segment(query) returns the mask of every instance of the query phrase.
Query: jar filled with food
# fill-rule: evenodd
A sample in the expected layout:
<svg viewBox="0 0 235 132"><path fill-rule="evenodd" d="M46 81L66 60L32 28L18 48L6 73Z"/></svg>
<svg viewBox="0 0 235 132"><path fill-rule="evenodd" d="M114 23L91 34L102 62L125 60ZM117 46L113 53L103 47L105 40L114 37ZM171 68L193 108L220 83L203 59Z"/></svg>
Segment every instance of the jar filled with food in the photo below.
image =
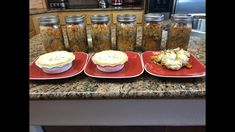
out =
<svg viewBox="0 0 235 132"><path fill-rule="evenodd" d="M44 16L39 18L40 27L40 33L42 37L43 44L46 51L46 52L50 52L60 50L64 50L65 48L63 36L61 28L59 22L59 18L56 16Z"/></svg>
<svg viewBox="0 0 235 132"><path fill-rule="evenodd" d="M136 20L136 16L131 14L124 14L122 15L118 15L117 18L116 35L116 40L117 50L124 51L131 51L135 50L136 42L137 29Z"/></svg>
<svg viewBox="0 0 235 132"><path fill-rule="evenodd" d="M162 37L162 32L163 26L162 22L164 19L164 15L162 14L153 13L149 13L144 16L144 20L145 20L143 27L143 41L142 46L143 50L152 50L157 51L155 50L160 50Z"/></svg>
<svg viewBox="0 0 235 132"><path fill-rule="evenodd" d="M93 15L95 16L91 16L91 21L92 23L91 28L91 32L93 48L94 52L98 52L100 51L107 50L111 49L111 31L109 23L109 16L107 15Z"/></svg>
<svg viewBox="0 0 235 132"><path fill-rule="evenodd" d="M70 50L74 52L77 51L87 52L88 50L88 44L87 39L86 26L84 22L84 16L67 16L66 18L65 16L66 27L66 31L68 38L68 42Z"/></svg>
<svg viewBox="0 0 235 132"><path fill-rule="evenodd" d="M166 48L169 49L173 49L178 47L183 49L186 50L187 50L189 43L191 33L192 29L192 19L191 15L185 14L176 14L172 15L172 22L169 26L168 35L167 43L166 44Z"/></svg>

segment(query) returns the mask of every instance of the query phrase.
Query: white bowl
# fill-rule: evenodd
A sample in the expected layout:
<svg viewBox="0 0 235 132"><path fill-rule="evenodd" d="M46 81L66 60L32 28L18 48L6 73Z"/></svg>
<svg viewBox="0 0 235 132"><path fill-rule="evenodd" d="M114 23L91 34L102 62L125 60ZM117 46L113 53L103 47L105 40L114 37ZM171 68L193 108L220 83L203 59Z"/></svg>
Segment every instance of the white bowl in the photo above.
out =
<svg viewBox="0 0 235 132"><path fill-rule="evenodd" d="M69 63L64 65L65 66L59 67L48 68L44 67L40 67L45 73L52 74L56 74L64 72L68 70L72 67L72 62Z"/></svg>
<svg viewBox="0 0 235 132"><path fill-rule="evenodd" d="M124 66L124 64L118 64L120 65L112 66L104 66L96 65L97 69L104 72L116 72L122 70Z"/></svg>

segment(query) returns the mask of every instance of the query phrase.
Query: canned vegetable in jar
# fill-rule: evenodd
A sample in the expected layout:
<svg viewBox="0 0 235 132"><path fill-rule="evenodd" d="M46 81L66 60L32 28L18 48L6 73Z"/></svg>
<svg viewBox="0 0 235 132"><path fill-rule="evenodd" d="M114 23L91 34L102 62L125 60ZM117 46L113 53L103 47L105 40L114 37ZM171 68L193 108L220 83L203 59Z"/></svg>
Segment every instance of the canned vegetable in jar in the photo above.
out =
<svg viewBox="0 0 235 132"><path fill-rule="evenodd" d="M87 34L86 31L86 24L84 22L84 16L67 16L65 17L66 27L66 32L68 37L68 41L70 50L74 52L77 51L87 52L88 50Z"/></svg>
<svg viewBox="0 0 235 132"><path fill-rule="evenodd" d="M143 40L142 47L144 51L151 50L160 50L162 37L162 32L163 26L162 22L164 19L164 15L162 14L153 13L149 13L144 16L144 19L145 21L143 25Z"/></svg>
<svg viewBox="0 0 235 132"><path fill-rule="evenodd" d="M186 50L188 49L189 42L192 29L192 17L191 15L183 14L175 14L173 15L172 16L172 22L169 26L168 37L166 45L166 49L173 49L178 47L183 49Z"/></svg>
<svg viewBox="0 0 235 132"><path fill-rule="evenodd" d="M107 50L111 49L111 31L109 23L109 16L107 15L93 15L95 16L91 16L91 24L92 22L91 28L91 32L93 48L94 52L98 52L100 51Z"/></svg>
<svg viewBox="0 0 235 132"><path fill-rule="evenodd" d="M118 14L117 19L116 34L116 40L117 50L124 51L133 51L135 50L136 42L137 29L136 20L136 16L131 14L122 14L124 15L119 15Z"/></svg>
<svg viewBox="0 0 235 132"><path fill-rule="evenodd" d="M43 44L46 51L46 52L50 52L60 50L64 50L65 48L64 43L63 36L61 28L59 24L59 20L58 17L54 16L44 16L39 18L40 29L40 33L42 37Z"/></svg>

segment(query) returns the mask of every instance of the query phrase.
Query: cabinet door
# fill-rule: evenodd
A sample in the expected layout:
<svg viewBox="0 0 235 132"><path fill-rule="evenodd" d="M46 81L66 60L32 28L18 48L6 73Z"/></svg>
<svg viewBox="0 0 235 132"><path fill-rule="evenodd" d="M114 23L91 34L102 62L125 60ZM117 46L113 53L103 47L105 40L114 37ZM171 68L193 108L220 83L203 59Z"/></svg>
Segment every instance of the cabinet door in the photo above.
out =
<svg viewBox="0 0 235 132"><path fill-rule="evenodd" d="M117 15L126 14L132 14L136 15L136 22L137 24L141 24L143 20L144 11L114 11L113 14L113 23L116 23L117 21Z"/></svg>
<svg viewBox="0 0 235 132"><path fill-rule="evenodd" d="M45 0L29 0L29 8L32 9L41 9L46 8L46 4Z"/></svg>
<svg viewBox="0 0 235 132"><path fill-rule="evenodd" d="M40 33L39 24L39 20L38 19L42 16L51 16L51 15L55 16L58 14L56 13L44 13L46 14L35 15L31 15L31 16L33 23L33 24L35 31L36 34Z"/></svg>
<svg viewBox="0 0 235 132"><path fill-rule="evenodd" d="M29 36L30 38L35 35L35 31L32 19L32 17L30 17L29 20Z"/></svg>

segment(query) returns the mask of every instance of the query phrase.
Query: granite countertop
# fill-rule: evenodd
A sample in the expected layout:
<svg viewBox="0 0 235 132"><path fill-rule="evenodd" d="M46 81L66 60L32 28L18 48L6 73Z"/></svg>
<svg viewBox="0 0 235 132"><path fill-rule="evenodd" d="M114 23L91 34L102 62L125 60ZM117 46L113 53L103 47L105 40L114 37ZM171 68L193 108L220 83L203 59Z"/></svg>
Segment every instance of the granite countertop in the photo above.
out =
<svg viewBox="0 0 235 132"><path fill-rule="evenodd" d="M107 11L122 10L144 10L144 8L139 6L131 7L127 7L123 6L125 7L116 7L100 8L83 8L85 7L79 8L79 6L76 10L75 8L73 9L55 9L51 10L47 9L30 9L30 13L28 14L32 15L46 13L62 12L72 12L87 11Z"/></svg>
<svg viewBox="0 0 235 132"><path fill-rule="evenodd" d="M204 98L206 93L205 82L205 77L200 78L182 79L165 78L155 77L145 72L138 77L129 79L98 79L89 77L82 73L76 76L70 78L58 80L29 80L29 86L30 100L42 100L59 99L63 100L70 99L145 99L168 98ZM206 64L205 59L205 38L195 36L191 36L189 47L189 51L193 54L204 64ZM30 39L30 63L37 57L45 52L42 45L40 33ZM137 45L140 46L141 42L141 29L142 28L138 27L138 34ZM166 32L163 32L162 49L164 49L167 35ZM112 29L112 37L113 45L115 45L115 31L116 30ZM65 34L65 43L67 46L67 38ZM88 41L89 39L89 32L90 32L88 27ZM91 45L91 42L88 43Z"/></svg>

